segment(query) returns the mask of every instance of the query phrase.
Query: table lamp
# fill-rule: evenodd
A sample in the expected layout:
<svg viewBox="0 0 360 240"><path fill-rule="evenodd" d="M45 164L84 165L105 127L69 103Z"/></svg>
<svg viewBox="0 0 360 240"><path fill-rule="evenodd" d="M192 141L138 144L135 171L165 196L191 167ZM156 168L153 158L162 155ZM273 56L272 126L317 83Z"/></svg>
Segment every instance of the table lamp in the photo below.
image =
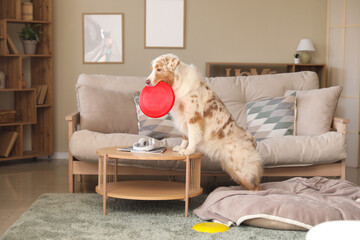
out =
<svg viewBox="0 0 360 240"><path fill-rule="evenodd" d="M311 56L306 52L314 52L315 50L315 49L310 39L301 39L296 50L298 52L300 52L300 59L301 63L306 64L310 63L311 60Z"/></svg>

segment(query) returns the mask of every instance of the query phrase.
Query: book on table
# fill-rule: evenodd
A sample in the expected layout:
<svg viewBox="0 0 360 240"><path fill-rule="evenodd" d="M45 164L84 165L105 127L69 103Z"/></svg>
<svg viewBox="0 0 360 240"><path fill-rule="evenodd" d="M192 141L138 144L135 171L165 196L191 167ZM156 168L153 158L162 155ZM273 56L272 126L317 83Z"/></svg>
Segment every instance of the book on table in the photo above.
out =
<svg viewBox="0 0 360 240"><path fill-rule="evenodd" d="M161 147L155 148L151 150L145 151L140 150L136 150L131 146L129 147L121 148L117 148L118 151L130 152L139 153L148 153L161 154L165 152L167 148L165 147Z"/></svg>

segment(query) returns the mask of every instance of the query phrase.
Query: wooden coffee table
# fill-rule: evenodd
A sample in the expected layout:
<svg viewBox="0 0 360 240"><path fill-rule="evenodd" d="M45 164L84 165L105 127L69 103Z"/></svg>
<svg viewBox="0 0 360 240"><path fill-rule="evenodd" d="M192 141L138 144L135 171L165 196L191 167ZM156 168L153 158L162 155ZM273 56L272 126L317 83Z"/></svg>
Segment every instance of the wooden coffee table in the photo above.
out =
<svg viewBox="0 0 360 240"><path fill-rule="evenodd" d="M189 198L200 195L203 191L200 185L201 169L201 161L202 153L197 152L189 156L181 156L176 152L169 148L162 154L145 153L123 152L116 149L120 147L110 147L96 150L99 157L99 168L98 172L99 178L98 185L96 188L96 192L103 195L103 214L106 215L106 199L110 197L113 198L117 198L139 200L185 200L185 217L188 217L188 212ZM142 160L147 160L151 161L156 160L161 160L165 161L172 160L182 161L186 162L185 182L163 181L142 180L128 181L117 181L117 169L122 167L117 165L121 159Z"/></svg>

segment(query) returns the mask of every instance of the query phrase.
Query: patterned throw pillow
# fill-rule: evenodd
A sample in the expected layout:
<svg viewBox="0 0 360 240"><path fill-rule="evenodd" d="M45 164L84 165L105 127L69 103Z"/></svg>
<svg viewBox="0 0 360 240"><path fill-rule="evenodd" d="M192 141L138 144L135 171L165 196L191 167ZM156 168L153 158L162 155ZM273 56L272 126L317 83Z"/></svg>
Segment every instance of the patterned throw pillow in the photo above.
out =
<svg viewBox="0 0 360 240"><path fill-rule="evenodd" d="M257 138L257 142L268 138L280 137L288 135L294 135L295 112L296 102L295 92L289 96L263 100L252 102L247 102L247 131Z"/></svg>
<svg viewBox="0 0 360 240"><path fill-rule="evenodd" d="M175 137L181 137L182 135L175 127L171 116L169 113L159 118L152 118L145 115L141 110L139 106L139 96L137 95L135 96L134 97L134 101L136 105L137 115L138 121L139 135L147 136L155 138L160 140L164 138Z"/></svg>

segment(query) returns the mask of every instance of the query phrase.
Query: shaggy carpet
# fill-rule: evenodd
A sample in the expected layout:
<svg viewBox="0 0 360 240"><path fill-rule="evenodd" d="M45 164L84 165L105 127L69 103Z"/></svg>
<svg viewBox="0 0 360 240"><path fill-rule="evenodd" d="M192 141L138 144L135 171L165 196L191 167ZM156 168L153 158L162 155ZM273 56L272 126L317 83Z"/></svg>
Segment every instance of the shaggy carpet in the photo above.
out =
<svg viewBox="0 0 360 240"><path fill-rule="evenodd" d="M210 234L197 232L192 229L192 226L203 221L193 214L193 210L204 202L206 195L199 196L190 200L189 213L189 218L184 217L184 201L140 201L119 199L116 201L113 199L108 200L107 215L102 216L102 196L94 193L90 194L44 194L10 227L4 235L0 237L1 240L16 239L99 239L144 239L148 240L153 239L159 240L166 239L247 239L254 239L258 240L267 239L287 240L298 239L305 239L307 232L295 231L283 231L266 229L246 226L232 226L227 232Z"/></svg>

